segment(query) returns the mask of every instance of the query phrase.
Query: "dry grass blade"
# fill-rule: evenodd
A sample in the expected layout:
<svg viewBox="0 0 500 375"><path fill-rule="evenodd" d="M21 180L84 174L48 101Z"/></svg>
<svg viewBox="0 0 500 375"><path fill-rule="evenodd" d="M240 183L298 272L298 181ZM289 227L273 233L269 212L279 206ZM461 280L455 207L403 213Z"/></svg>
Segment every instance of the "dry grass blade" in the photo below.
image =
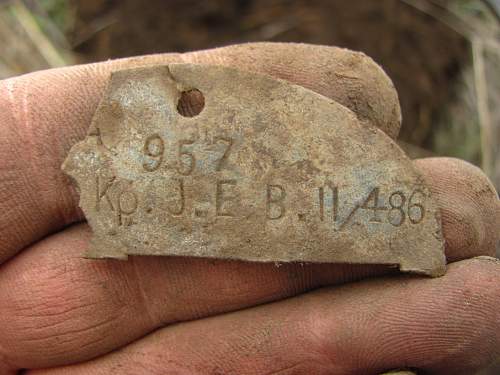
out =
<svg viewBox="0 0 500 375"><path fill-rule="evenodd" d="M22 1L18 0L12 3L11 10L14 16L21 25L40 53L51 67L58 67L67 65L67 62L60 52L56 49L52 43L42 31L32 14L31 14Z"/></svg>
<svg viewBox="0 0 500 375"><path fill-rule="evenodd" d="M41 15L32 13L22 0L13 0L7 2L3 0L0 4L0 44L2 47L2 53L0 56L0 79L38 70L68 65L73 64L76 60L72 52L67 49L64 44L54 39L52 33L47 33L45 29L42 29L39 23L43 21L44 26L52 21Z"/></svg>
<svg viewBox="0 0 500 375"><path fill-rule="evenodd" d="M472 41L473 63L478 114L480 124L482 151L482 165L483 169L487 175L492 176L494 175L494 156L495 142L493 126L488 103L488 85L485 72L484 47L481 38L476 38Z"/></svg>

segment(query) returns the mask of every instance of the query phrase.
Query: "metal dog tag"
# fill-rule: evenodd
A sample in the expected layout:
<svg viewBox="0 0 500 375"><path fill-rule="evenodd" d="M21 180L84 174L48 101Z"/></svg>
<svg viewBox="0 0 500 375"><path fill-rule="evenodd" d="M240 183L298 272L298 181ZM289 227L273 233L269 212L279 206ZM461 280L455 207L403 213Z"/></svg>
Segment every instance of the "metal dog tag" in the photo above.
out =
<svg viewBox="0 0 500 375"><path fill-rule="evenodd" d="M334 101L301 87L265 76L222 67L174 64L120 71L113 74L106 93L95 114L88 136L72 149L62 168L77 181L81 196L80 204L94 233L88 256L92 258L125 258L129 255L167 255L208 257L267 262L332 262L398 265L401 270L437 276L444 272L445 258L438 210L422 178L398 146L382 131L366 123L361 123L353 112Z"/></svg>

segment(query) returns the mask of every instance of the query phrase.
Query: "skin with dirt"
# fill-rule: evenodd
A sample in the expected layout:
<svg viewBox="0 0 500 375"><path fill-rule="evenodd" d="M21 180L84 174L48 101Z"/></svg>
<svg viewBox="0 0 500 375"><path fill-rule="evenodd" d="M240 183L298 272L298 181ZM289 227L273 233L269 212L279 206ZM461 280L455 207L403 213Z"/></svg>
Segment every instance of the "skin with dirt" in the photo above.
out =
<svg viewBox="0 0 500 375"><path fill-rule="evenodd" d="M445 262L440 220L438 210L422 178L410 161L388 135L341 104L301 87L265 76L222 67L180 64L117 71L113 74L106 93L96 112L87 139L73 147L62 168L77 181L81 196L80 204L94 232L92 246L87 255L92 258L125 258L129 255L177 255L268 262L330 262L398 265L401 270L437 276L444 273Z"/></svg>

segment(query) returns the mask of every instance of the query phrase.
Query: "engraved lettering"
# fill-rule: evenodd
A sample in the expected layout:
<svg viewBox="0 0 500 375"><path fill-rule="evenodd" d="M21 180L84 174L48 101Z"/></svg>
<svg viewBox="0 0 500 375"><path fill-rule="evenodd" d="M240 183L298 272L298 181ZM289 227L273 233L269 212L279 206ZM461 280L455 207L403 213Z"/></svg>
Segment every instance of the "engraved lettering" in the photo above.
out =
<svg viewBox="0 0 500 375"><path fill-rule="evenodd" d="M362 206L358 203L349 214L343 223L340 225L339 230L341 230L349 223L356 213L361 207Z"/></svg>
<svg viewBox="0 0 500 375"><path fill-rule="evenodd" d="M206 218L208 216L208 212L204 209L195 208L194 213L195 216L199 218Z"/></svg>
<svg viewBox="0 0 500 375"><path fill-rule="evenodd" d="M333 222L336 222L338 217L338 187L329 185L328 183L327 187L331 192L331 210L332 214ZM325 187L319 187L318 190L319 202L320 220L324 222L325 216L325 211L328 210L328 207L325 207L325 199L328 203L327 197L327 193L325 191Z"/></svg>
<svg viewBox="0 0 500 375"><path fill-rule="evenodd" d="M388 213L388 220L390 224L397 227L401 226L405 222L406 216L405 212L403 208L406 202L406 197L403 192L399 191L395 191L397 192L392 193L389 199L389 203L391 208Z"/></svg>
<svg viewBox="0 0 500 375"><path fill-rule="evenodd" d="M122 226L122 225L129 226L133 223L129 216L135 213L138 207L138 198L135 192L129 190L125 190L119 194L117 204L118 208L117 212L119 225Z"/></svg>
<svg viewBox="0 0 500 375"><path fill-rule="evenodd" d="M116 210L115 209L115 208L112 201L110 196L109 195L109 190L113 185L115 183L116 177L114 176L104 182L104 186L102 188L101 180L100 176L96 176L96 211L100 211L102 198L103 199L104 197L106 201L109 205L112 211Z"/></svg>
<svg viewBox="0 0 500 375"><path fill-rule="evenodd" d="M324 219L324 188L322 187L320 187L318 192L319 198L319 202L320 220L323 221Z"/></svg>
<svg viewBox="0 0 500 375"><path fill-rule="evenodd" d="M193 171L195 167L196 160L194 155L191 150L186 149L186 147L194 144L195 140L180 140L178 148L178 165L177 169L180 174L185 175L190 175Z"/></svg>
<svg viewBox="0 0 500 375"><path fill-rule="evenodd" d="M178 198L177 207L172 208L171 206L168 206L167 209L170 214L174 216L178 216L183 214L185 207L185 198L184 183L183 179L178 179Z"/></svg>
<svg viewBox="0 0 500 375"><path fill-rule="evenodd" d="M348 224L349 224L359 209L372 210L373 214L370 220L370 222L378 223L383 222L378 215L378 210L386 210L386 208L379 206L379 187L374 187L368 195L366 199L361 203L356 204L352 211L348 215L344 222L340 225L339 230L342 230ZM370 206L370 202L374 202L371 204Z"/></svg>
<svg viewBox="0 0 500 375"><path fill-rule="evenodd" d="M421 203L415 203L415 196L421 195L425 197L424 193L420 190L415 190L410 197L408 201L408 215L409 219L412 224L416 224L421 223L425 216L425 208L423 204Z"/></svg>
<svg viewBox="0 0 500 375"><path fill-rule="evenodd" d="M337 220L338 214L338 188L336 187L330 187L332 190L332 213L334 222L338 221Z"/></svg>
<svg viewBox="0 0 500 375"><path fill-rule="evenodd" d="M226 162L229 156L231 148L233 144L233 140L231 138L221 137L216 137L214 141L217 142L215 143L221 142L225 143L226 146L222 156L217 163L216 171L220 171Z"/></svg>
<svg viewBox="0 0 500 375"><path fill-rule="evenodd" d="M121 214L129 215L133 214L137 209L138 205L138 199L135 193L131 191L123 191L119 196L118 203L119 209Z"/></svg>
<svg viewBox="0 0 500 375"><path fill-rule="evenodd" d="M285 209L284 202L286 195L285 189L279 185L267 185L267 206L266 204L267 211L267 218L270 220L277 220L282 218L285 214Z"/></svg>
<svg viewBox="0 0 500 375"><path fill-rule="evenodd" d="M103 145L102 139L99 127L94 127L92 131L89 134L89 136L95 136L97 139L97 144L99 145Z"/></svg>
<svg viewBox="0 0 500 375"><path fill-rule="evenodd" d="M221 216L232 217L235 215L231 211L227 209L227 203L234 202L235 198L234 194L228 195L226 190L232 186L233 190L237 183L236 180L223 180L217 181L216 194L216 216Z"/></svg>
<svg viewBox="0 0 500 375"><path fill-rule="evenodd" d="M379 187L375 187L369 194L365 201L363 203L360 208L367 210L372 210L372 217L370 218L370 222L375 223L381 223L382 221L378 214L381 210L383 211L388 209L382 206L379 206L379 191L380 191ZM371 206L370 202L372 202Z"/></svg>
<svg viewBox="0 0 500 375"><path fill-rule="evenodd" d="M154 171L158 169L162 163L164 155L165 147L163 139L157 134L153 134L146 139L144 146L143 153L150 159L144 161L143 166L145 170L150 172Z"/></svg>

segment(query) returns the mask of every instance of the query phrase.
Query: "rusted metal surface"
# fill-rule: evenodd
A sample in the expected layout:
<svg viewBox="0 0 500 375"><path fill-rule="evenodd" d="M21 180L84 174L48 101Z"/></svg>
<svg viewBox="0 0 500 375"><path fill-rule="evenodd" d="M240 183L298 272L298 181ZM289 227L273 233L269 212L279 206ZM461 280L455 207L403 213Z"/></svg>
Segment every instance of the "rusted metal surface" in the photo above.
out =
<svg viewBox="0 0 500 375"><path fill-rule="evenodd" d="M264 76L221 67L175 64L115 72L96 113L87 138L73 147L62 168L77 181L81 195L80 204L94 232L93 241L88 256L92 258L125 258L129 255L173 255L207 257L269 262L336 262L399 265L401 270L437 276L444 272L445 258L438 210L422 178L392 139L375 127L359 121L354 113L334 101L298 86Z"/></svg>

